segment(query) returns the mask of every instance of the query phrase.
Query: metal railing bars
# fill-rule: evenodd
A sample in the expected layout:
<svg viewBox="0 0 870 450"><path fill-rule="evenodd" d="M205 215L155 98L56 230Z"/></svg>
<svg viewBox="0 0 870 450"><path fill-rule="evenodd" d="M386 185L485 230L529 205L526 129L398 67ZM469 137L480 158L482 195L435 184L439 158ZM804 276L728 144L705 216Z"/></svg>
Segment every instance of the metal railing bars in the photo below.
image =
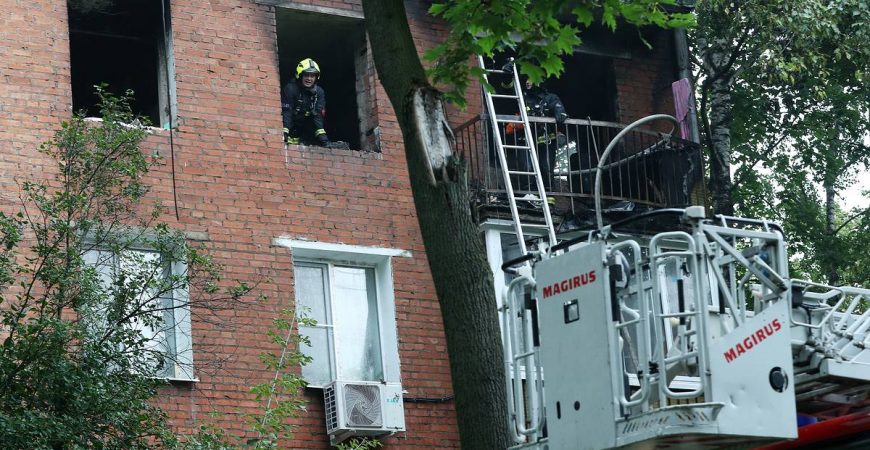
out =
<svg viewBox="0 0 870 450"><path fill-rule="evenodd" d="M584 119L569 119L563 124L556 124L552 118L528 117L531 138L524 137L526 130L518 132L519 116L499 114L497 127L493 127L485 114L457 126L455 130L457 152L466 159L471 186L478 192L480 205L507 209L508 187L520 196L537 193L532 175L513 174L509 176L511 186L506 186L501 164L497 162L496 142L500 141L512 170L532 172L526 169L533 165L522 148L530 139L537 152L547 197L555 197L557 210L588 214L593 208L593 183L602 151L625 126L617 123ZM682 207L691 204L705 204L706 193L703 181L703 159L699 145L677 138L666 138L659 132L636 128L629 131L621 141L613 147L611 158L602 168L601 198L610 204L621 201L633 202L642 212L645 208ZM528 206L520 201L522 209Z"/></svg>

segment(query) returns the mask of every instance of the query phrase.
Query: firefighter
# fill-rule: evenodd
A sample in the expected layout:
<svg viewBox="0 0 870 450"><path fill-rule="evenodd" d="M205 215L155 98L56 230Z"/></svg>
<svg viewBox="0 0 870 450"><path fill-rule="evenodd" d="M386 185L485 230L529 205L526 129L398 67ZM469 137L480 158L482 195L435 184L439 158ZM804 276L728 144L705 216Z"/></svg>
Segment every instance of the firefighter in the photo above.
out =
<svg viewBox="0 0 870 450"><path fill-rule="evenodd" d="M300 144L310 145L315 144L325 147L329 145L329 139L324 128L325 101L325 91L317 84L320 74L319 65L311 58L306 58L299 62L296 68L296 79L285 86L282 92L282 110L285 142L289 144Z"/></svg>
<svg viewBox="0 0 870 450"><path fill-rule="evenodd" d="M557 125L555 128L552 124L538 123L533 127L532 134L537 147L538 160L545 189L549 190L553 188L553 175L557 148L566 144L566 138L564 134L557 132L557 127L563 125L568 116L560 98L542 86L533 84L530 80L526 80L523 95L528 117L551 117L555 119ZM521 190L534 189L532 179L525 177L520 179L517 187ZM517 133L517 139L522 141L522 132L516 133L521 130L522 125L508 124L505 131L509 134ZM519 160L519 170L524 171L531 170L531 162Z"/></svg>
<svg viewBox="0 0 870 450"><path fill-rule="evenodd" d="M556 153L559 146L565 145L566 141L564 134L557 132L557 128L563 125L568 116L564 107L559 97L542 86L533 84L527 80L525 84L526 89L523 96L525 101L528 115L536 117L553 117L557 124L555 128L550 124L537 124L533 133L537 145L538 159L543 181L546 189L551 191L552 187Z"/></svg>
<svg viewBox="0 0 870 450"><path fill-rule="evenodd" d="M538 117L553 117L558 125L563 124L568 117L565 109L559 97L542 86L533 84L530 80L526 80L525 87L524 98L528 115Z"/></svg>

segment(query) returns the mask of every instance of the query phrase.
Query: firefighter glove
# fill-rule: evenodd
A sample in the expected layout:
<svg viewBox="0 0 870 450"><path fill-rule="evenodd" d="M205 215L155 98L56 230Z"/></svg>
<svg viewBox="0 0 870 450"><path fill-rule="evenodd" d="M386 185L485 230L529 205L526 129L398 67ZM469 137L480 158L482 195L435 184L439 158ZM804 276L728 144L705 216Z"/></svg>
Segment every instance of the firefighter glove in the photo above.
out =
<svg viewBox="0 0 870 450"><path fill-rule="evenodd" d="M556 123L560 125L565 123L565 122L567 118L567 114L563 113L559 113L561 114L557 114L555 118L556 119Z"/></svg>

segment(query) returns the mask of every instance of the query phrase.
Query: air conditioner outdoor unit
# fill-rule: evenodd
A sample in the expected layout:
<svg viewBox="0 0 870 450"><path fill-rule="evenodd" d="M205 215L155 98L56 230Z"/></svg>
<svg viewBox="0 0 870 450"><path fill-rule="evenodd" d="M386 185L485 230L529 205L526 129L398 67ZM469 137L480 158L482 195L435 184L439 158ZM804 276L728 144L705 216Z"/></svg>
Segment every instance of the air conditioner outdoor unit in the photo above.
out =
<svg viewBox="0 0 870 450"><path fill-rule="evenodd" d="M335 381L324 387L325 412L327 432L333 445L355 436L368 436L373 437L386 435L405 430L402 389L398 383L357 382Z"/></svg>

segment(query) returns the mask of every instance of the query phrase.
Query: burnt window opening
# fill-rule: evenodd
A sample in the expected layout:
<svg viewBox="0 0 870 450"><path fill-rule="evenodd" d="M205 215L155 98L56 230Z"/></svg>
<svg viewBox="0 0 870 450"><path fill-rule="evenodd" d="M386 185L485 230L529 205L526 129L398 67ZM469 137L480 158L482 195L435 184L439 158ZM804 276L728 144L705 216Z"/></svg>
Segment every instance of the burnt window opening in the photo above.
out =
<svg viewBox="0 0 870 450"><path fill-rule="evenodd" d="M577 52L571 57L564 58L565 72L557 79L549 79L543 84L546 88L560 97L569 117L573 119L590 119L600 121L617 121L617 109L615 80L612 59L607 57Z"/></svg>
<svg viewBox="0 0 870 450"><path fill-rule="evenodd" d="M324 126L330 141L346 141L353 150L380 151L379 132L372 100L373 94L374 67L369 54L363 19L277 7L276 20L281 90L287 83L295 82L297 65L302 59L310 58L317 62L321 72L318 83L325 91L326 101Z"/></svg>
<svg viewBox="0 0 870 450"><path fill-rule="evenodd" d="M612 57L593 54L582 51L575 51L574 55L563 57L564 70L559 77L546 79L541 84L548 92L558 95L570 119L584 120L588 118L595 121L618 121L615 76ZM511 52L505 52L494 59L494 67L500 67L511 57L515 57ZM499 107L513 105L513 100L495 100L497 111L505 111ZM496 88L502 93L508 93L513 88L498 79L501 84ZM521 82L525 83L525 76L520 75Z"/></svg>
<svg viewBox="0 0 870 450"><path fill-rule="evenodd" d="M152 125L167 128L172 126L172 118L175 107L170 25L168 0L68 0L70 43L72 101L74 112L84 110L88 116L99 116L98 101L94 86L105 84L109 92L119 96L129 90L133 91L134 101L132 105L134 112L149 119Z"/></svg>

